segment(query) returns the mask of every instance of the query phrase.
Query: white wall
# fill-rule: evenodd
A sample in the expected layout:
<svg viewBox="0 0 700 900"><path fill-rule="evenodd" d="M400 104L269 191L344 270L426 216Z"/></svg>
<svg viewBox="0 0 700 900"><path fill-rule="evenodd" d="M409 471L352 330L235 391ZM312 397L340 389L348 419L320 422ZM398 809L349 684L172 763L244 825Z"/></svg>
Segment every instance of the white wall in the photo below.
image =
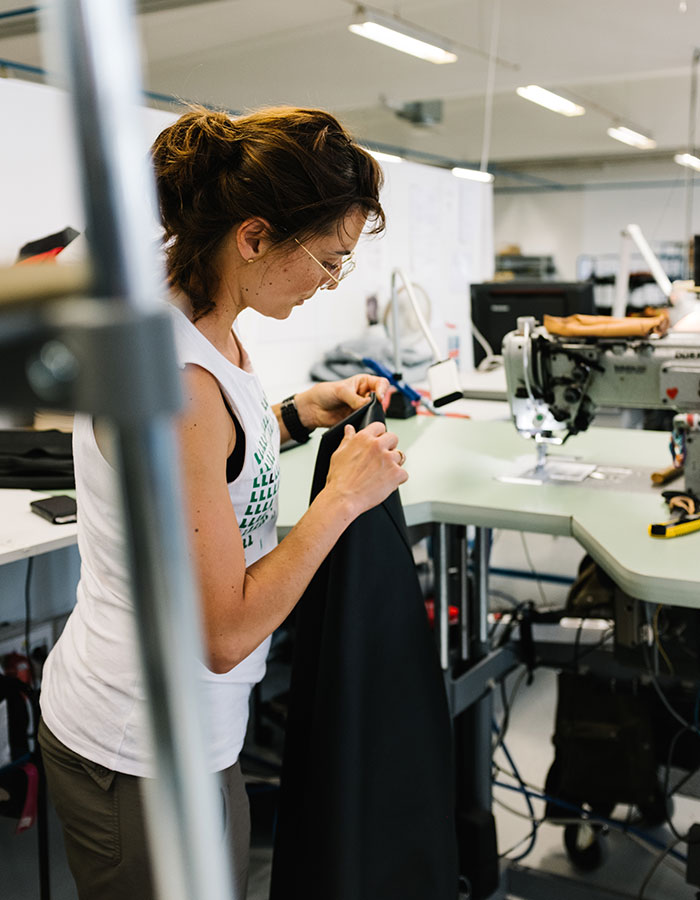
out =
<svg viewBox="0 0 700 900"><path fill-rule="evenodd" d="M376 295L381 313L390 299L391 270L399 266L411 280L421 285L430 297L432 308L431 328L440 347L446 349L447 322L455 324L459 332L463 368L471 364L471 345L468 338L469 304L469 283L491 277L493 270L492 205L491 186L459 180L443 169L408 162L384 164L386 182L381 198L387 217L387 230L381 237L363 237L356 251L357 270L333 292L320 291L282 323L246 311L241 318L241 331L265 385L272 394L308 379L309 366L330 349L350 338L358 338L367 332L366 297Z"/></svg>
<svg viewBox="0 0 700 900"><path fill-rule="evenodd" d="M633 187L605 188L588 187L582 190L545 191L496 194L494 200L495 251L507 244L518 244L524 254L552 254L562 280L576 279L576 262L579 255L620 253L620 231L629 223L639 224L649 243L685 240L685 190L683 177L676 182L663 186L637 184ZM696 213L694 227L700 229L700 192L696 191L694 206Z"/></svg>
<svg viewBox="0 0 700 900"><path fill-rule="evenodd" d="M391 270L398 265L426 289L433 303L433 325L439 345L446 345L445 322L452 322L459 327L464 362L469 363L471 346L467 336L469 282L491 276L493 262L492 213L492 187L455 179L447 170L407 162L385 165L386 184L382 197L387 212L388 228L384 237L363 239L357 253L358 269L337 291L320 293L284 322L263 319L252 312L244 315L239 325L264 383L271 392L306 382L310 366L327 350L348 338L360 337L366 328L365 305L367 295L376 294L382 307L388 300ZM16 124L4 131L0 154L0 265L13 263L22 244L72 225L80 231L84 225L66 96L56 88L0 78L0 100L4 121ZM159 131L175 118L172 112L143 109L144 154Z"/></svg>
<svg viewBox="0 0 700 900"><path fill-rule="evenodd" d="M74 149L67 94L53 87L8 79L0 79L0 103L4 124L0 149L0 266L15 263L20 247L29 242L71 226L80 231L84 226L84 216L80 194L80 181ZM157 134L174 118L172 113L144 108L142 119L144 153Z"/></svg>

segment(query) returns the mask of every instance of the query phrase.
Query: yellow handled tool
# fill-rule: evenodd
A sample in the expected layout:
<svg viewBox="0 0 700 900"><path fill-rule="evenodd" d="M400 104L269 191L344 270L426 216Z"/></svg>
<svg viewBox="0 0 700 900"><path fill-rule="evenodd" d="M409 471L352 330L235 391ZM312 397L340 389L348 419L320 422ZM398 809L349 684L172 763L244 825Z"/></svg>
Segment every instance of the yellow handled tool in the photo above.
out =
<svg viewBox="0 0 700 900"><path fill-rule="evenodd" d="M672 520L662 523L650 524L648 527L648 532L650 536L661 538L670 538L675 537L695 531L700 530L700 515L696 515L691 517L680 520Z"/></svg>

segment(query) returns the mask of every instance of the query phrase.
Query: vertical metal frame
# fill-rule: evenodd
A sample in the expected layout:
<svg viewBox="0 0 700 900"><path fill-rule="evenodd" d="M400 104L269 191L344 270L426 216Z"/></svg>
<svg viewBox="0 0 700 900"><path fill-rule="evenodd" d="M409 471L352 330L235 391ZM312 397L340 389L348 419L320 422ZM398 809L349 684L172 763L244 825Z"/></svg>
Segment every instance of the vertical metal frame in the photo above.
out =
<svg viewBox="0 0 700 900"><path fill-rule="evenodd" d="M180 478L170 406L146 411L127 394L111 423L117 454L125 537L148 710L156 778L145 780L145 809L157 891L164 900L230 900L233 894L222 834L223 822L215 777L206 771L207 723L199 694L198 661L203 657L195 590L189 565L180 492ZM131 3L126 0L50 0L47 11L49 36L57 40L71 96L94 276L94 294L103 300L121 303L133 319L157 317L162 307L159 266L153 246L152 211L147 201L154 193L139 132L139 69ZM125 368L138 361L138 354L173 354L172 347L143 340L124 361ZM162 393L165 399L177 392L178 371L164 367ZM94 387L93 393L110 392L114 406L115 384Z"/></svg>

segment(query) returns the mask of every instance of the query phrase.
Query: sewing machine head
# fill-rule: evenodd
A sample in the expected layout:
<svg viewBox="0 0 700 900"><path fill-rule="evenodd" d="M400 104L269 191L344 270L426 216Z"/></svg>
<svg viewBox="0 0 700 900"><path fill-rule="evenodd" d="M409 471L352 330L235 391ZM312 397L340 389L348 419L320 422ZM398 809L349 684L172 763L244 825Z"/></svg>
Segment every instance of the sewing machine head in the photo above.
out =
<svg viewBox="0 0 700 900"><path fill-rule="evenodd" d="M504 337L502 350L506 376L508 398L515 427L521 435L543 445L550 443L561 444L570 436L587 429L599 408L671 409L684 415L676 417L679 427L696 434L695 444L700 448L700 379L700 332L684 332L636 337L563 337L552 334L530 317L518 319L518 328ZM698 457L698 487L700 487L700 451Z"/></svg>

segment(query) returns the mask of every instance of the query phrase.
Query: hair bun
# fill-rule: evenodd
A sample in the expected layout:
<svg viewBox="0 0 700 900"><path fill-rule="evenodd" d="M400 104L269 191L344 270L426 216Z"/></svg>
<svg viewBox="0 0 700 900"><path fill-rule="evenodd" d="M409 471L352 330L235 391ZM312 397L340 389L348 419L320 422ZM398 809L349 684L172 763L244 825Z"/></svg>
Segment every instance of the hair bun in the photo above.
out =
<svg viewBox="0 0 700 900"><path fill-rule="evenodd" d="M198 164L208 166L214 169L231 166L235 167L240 163L242 150L240 133L236 126L235 122L230 116L223 112L201 109L197 113L192 127L198 132L197 139L197 148Z"/></svg>

